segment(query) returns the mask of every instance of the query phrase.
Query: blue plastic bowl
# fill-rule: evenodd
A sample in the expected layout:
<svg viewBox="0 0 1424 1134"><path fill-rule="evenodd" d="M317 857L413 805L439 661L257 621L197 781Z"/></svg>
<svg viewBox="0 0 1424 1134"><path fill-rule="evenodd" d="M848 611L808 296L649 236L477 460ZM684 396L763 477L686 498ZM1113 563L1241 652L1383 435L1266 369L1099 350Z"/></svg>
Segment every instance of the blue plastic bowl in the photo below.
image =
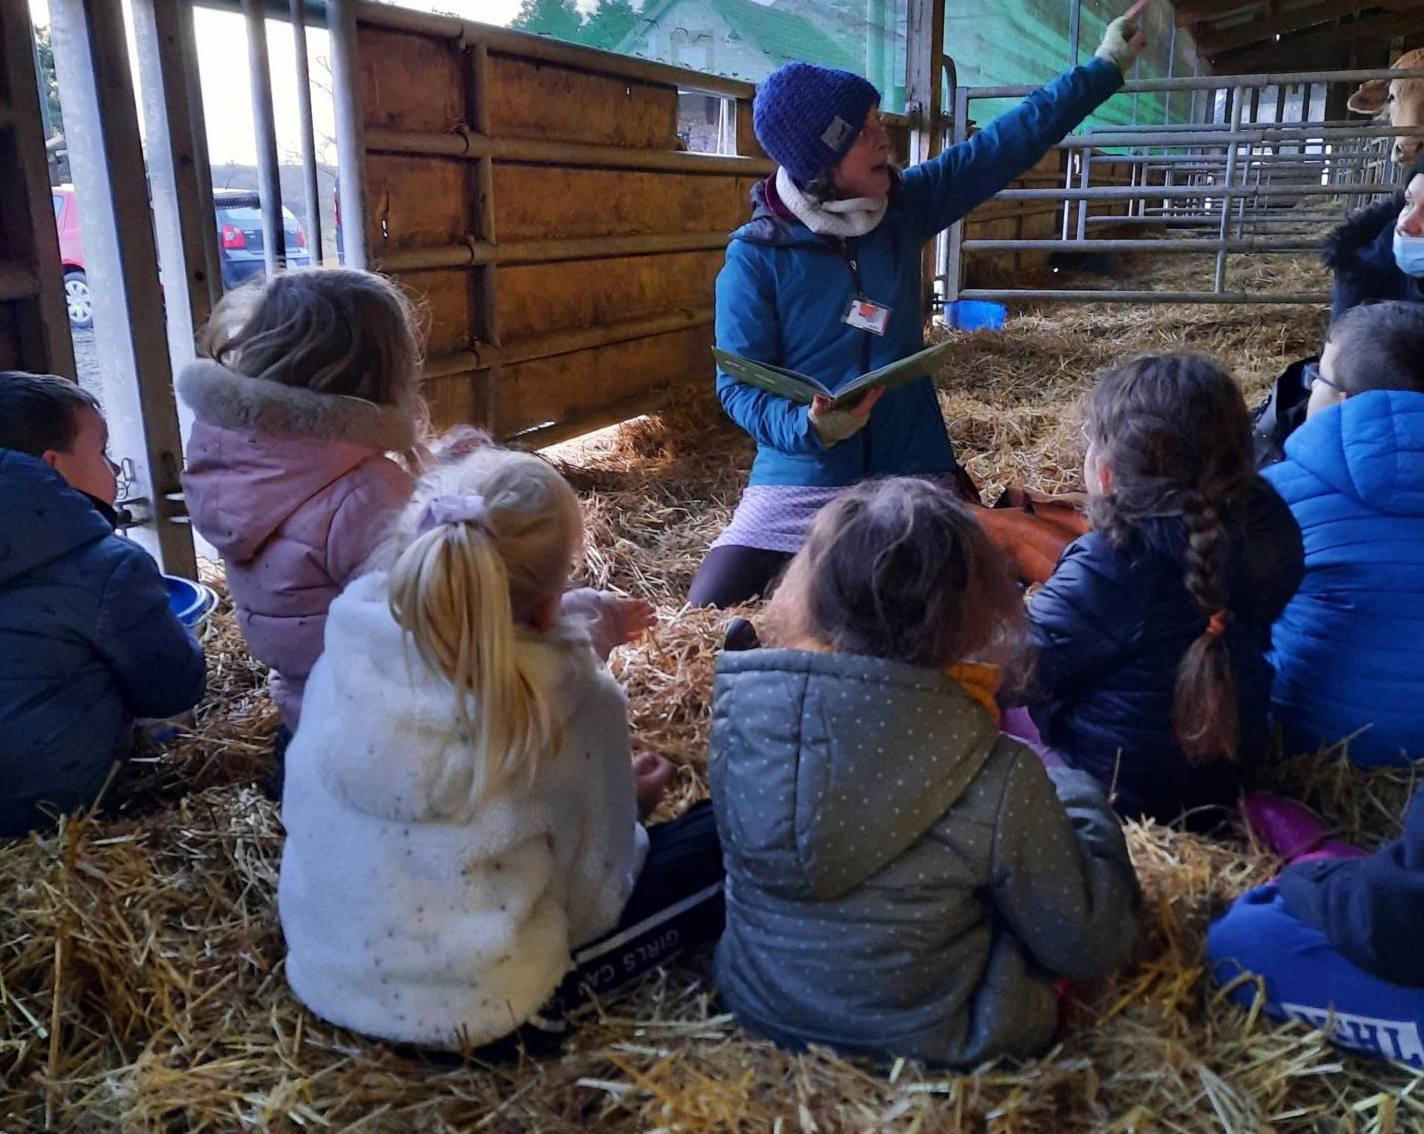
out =
<svg viewBox="0 0 1424 1134"><path fill-rule="evenodd" d="M952 326L963 331L988 330L1001 330L1008 314L1005 306L996 302L973 300L958 300L950 304L947 313L947 322Z"/></svg>
<svg viewBox="0 0 1424 1134"><path fill-rule="evenodd" d="M210 587L179 576L164 575L168 593L170 610L186 627L195 628L201 624L217 604L217 595Z"/></svg>

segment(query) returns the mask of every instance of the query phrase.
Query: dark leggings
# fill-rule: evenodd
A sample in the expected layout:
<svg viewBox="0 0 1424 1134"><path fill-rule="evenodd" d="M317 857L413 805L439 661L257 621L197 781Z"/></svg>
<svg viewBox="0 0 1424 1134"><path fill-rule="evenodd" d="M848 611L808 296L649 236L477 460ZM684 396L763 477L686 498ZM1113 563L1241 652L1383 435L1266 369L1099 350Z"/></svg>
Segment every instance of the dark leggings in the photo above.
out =
<svg viewBox="0 0 1424 1134"><path fill-rule="evenodd" d="M569 1029L563 1015L593 996L605 995L694 948L717 941L724 926L723 860L711 801L694 803L682 817L647 827L649 846L646 860L617 926L599 938L573 950L574 967L541 1011L510 1034L475 1051L477 1059L500 1063L524 1055L548 1055L560 1049Z"/></svg>
<svg viewBox="0 0 1424 1134"><path fill-rule="evenodd" d="M748 601L756 596L767 597L778 575L792 557L791 553L728 544L712 548L706 555L690 587L688 602L694 606L729 607Z"/></svg>

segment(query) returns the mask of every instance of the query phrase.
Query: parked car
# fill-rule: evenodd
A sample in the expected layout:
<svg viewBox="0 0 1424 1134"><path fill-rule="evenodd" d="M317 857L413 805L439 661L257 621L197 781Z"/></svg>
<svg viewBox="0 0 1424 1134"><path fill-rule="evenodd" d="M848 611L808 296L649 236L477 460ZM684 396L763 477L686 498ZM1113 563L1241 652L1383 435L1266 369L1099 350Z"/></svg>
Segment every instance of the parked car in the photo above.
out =
<svg viewBox="0 0 1424 1134"><path fill-rule="evenodd" d="M215 189L213 193L222 282L226 290L264 274L264 242L258 193L250 190ZM77 202L73 185L61 185L51 189L64 275L65 294L71 326L83 329L92 327L92 303L87 277ZM291 212L284 208L282 212L288 267L304 267L312 263L304 232Z"/></svg>
<svg viewBox="0 0 1424 1134"><path fill-rule="evenodd" d="M230 289L250 280L262 276L264 271L264 239L259 197L256 191L248 190L214 189L213 194L221 256L222 281L225 289ZM311 261L304 231L293 214L284 207L282 211L287 266L293 268L310 266Z"/></svg>

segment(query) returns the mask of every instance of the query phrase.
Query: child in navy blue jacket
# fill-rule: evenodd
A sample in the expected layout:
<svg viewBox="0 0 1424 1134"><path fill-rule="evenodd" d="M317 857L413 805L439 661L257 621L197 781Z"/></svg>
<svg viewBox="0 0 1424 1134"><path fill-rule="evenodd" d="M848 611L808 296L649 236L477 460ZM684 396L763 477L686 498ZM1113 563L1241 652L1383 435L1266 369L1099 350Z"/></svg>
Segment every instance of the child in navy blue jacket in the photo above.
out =
<svg viewBox="0 0 1424 1134"><path fill-rule="evenodd" d="M1285 504L1254 471L1249 414L1237 385L1212 362L1196 356L1144 357L1103 375L1089 402L1085 470L1093 529L1070 545L1029 609L1038 656L1037 693L1031 711L1045 742L1073 766L1091 773L1114 797L1120 814L1209 826L1220 820L1219 806L1233 802L1253 762L1267 745L1271 627L1302 578L1300 531Z"/></svg>
<svg viewBox="0 0 1424 1134"><path fill-rule="evenodd" d="M205 663L201 647L169 610L166 585L154 561L139 547L114 535L115 469L105 453L108 432L95 399L64 378L0 371L0 838L18 835L50 823L58 815L95 802L116 760L128 756L134 718L171 716L194 705L204 693Z"/></svg>

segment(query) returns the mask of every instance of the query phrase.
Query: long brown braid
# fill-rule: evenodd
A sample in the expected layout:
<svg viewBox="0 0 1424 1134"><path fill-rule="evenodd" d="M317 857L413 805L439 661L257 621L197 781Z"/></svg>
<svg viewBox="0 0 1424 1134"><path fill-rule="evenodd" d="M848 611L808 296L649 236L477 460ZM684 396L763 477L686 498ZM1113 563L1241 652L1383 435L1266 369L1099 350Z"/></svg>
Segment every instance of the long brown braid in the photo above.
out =
<svg viewBox="0 0 1424 1134"><path fill-rule="evenodd" d="M1179 664L1174 695L1174 725L1176 742L1193 759L1235 759L1238 746L1237 697L1225 631L1229 616L1225 577L1227 538L1223 515L1254 476L1249 413L1236 383L1212 361L1196 355L1173 354L1139 358L1102 375L1089 403L1088 433L1099 457L1111 474L1108 490L1090 500L1090 518L1116 548L1126 546L1141 522L1160 517L1181 517L1187 531L1184 584L1204 618L1204 627Z"/></svg>

